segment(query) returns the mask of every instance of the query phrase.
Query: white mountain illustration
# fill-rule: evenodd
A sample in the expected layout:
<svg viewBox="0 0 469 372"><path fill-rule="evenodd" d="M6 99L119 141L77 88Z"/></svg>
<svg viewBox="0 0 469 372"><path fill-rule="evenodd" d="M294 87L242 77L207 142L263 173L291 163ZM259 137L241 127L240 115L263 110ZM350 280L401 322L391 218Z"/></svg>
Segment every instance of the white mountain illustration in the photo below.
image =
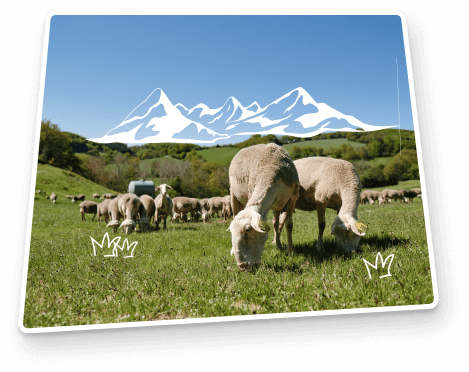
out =
<svg viewBox="0 0 469 372"><path fill-rule="evenodd" d="M202 103L189 109L180 103L173 105L166 95L160 88L156 89L126 117L124 121L101 138L88 140L101 143L119 142L130 143L151 143L164 142L195 143L213 143L220 139L225 139L237 135L265 134L288 135L299 137L309 137L328 131L354 131L358 130L371 131L389 128L389 126L380 126L365 124L352 116L343 114L324 103L317 103L303 88L299 87L289 92L262 109L256 101L245 108L235 97L230 97L221 108L213 109Z"/></svg>

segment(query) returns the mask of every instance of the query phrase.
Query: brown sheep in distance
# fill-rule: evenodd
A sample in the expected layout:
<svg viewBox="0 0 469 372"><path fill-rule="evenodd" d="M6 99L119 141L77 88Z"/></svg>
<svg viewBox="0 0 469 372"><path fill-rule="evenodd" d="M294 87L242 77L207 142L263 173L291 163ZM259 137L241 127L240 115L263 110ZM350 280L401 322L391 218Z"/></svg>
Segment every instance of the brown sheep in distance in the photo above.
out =
<svg viewBox="0 0 469 372"><path fill-rule="evenodd" d="M82 221L86 221L85 216L85 214L94 214L94 215L92 219L93 222L95 217L97 213L97 211L98 203L91 201L84 201L79 205L80 207L80 212L82 219Z"/></svg>
<svg viewBox="0 0 469 372"><path fill-rule="evenodd" d="M109 207L111 200L109 199L105 199L98 205L97 209L98 223L98 227L100 227L101 218L103 217L107 225L109 218Z"/></svg>

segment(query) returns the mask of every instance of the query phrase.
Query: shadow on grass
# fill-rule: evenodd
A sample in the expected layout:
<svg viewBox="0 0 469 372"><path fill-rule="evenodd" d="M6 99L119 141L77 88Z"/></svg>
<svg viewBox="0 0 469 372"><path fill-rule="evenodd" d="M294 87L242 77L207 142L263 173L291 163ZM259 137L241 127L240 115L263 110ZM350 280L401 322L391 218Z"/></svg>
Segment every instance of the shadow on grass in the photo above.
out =
<svg viewBox="0 0 469 372"><path fill-rule="evenodd" d="M300 255L302 256L313 265L320 264L327 262L340 260L345 261L356 259L357 254L363 253L362 245L368 245L373 249L377 249L383 252L399 245L406 245L410 243L410 239L397 238L389 236L371 236L367 237L361 238L357 252L350 252L352 253L343 252L335 242L329 239L324 241L324 252L320 253L317 251L316 246L317 240L311 243L305 244L294 245L295 255ZM264 262L263 266L276 272L290 271L299 274L303 273L303 264L290 262L274 263ZM286 250L285 248L280 251L286 255Z"/></svg>

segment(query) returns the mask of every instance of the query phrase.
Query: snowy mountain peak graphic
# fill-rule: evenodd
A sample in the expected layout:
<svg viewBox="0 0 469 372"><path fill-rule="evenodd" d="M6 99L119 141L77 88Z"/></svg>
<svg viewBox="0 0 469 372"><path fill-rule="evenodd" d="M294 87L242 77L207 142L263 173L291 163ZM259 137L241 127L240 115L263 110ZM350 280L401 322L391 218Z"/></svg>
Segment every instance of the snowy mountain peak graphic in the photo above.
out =
<svg viewBox="0 0 469 372"><path fill-rule="evenodd" d="M167 142L190 143L214 143L220 139L226 139L236 135L270 134L281 135L289 135L299 137L310 137L327 131L353 131L360 130L371 131L384 129L392 127L371 125L363 123L351 115L345 115L323 103L317 103L304 88L298 87L279 98L263 108L255 101L245 108L235 97L229 97L221 108L212 109L203 102L189 109L181 103L173 105L162 89L157 88L125 118L123 122L111 130L101 138L88 140L101 143L121 142L126 143L152 143Z"/></svg>

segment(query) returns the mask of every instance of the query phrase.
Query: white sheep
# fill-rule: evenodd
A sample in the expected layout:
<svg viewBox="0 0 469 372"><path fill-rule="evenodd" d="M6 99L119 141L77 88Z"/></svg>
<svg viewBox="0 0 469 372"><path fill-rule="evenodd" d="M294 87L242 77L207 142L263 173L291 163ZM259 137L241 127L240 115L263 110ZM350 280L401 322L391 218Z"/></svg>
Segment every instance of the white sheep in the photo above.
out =
<svg viewBox="0 0 469 372"><path fill-rule="evenodd" d="M180 213L181 217L181 220L187 222L187 213L191 212L191 220L197 211L202 212L202 219L205 223L208 219L208 213L206 209L202 205L198 199L180 196L176 197L172 200L173 202L173 213Z"/></svg>
<svg viewBox="0 0 469 372"><path fill-rule="evenodd" d="M383 191L382 189L382 194L386 201L390 203L392 200L396 200L396 202L399 200L405 201L404 196L403 194L396 190L392 189L384 189Z"/></svg>
<svg viewBox="0 0 469 372"><path fill-rule="evenodd" d="M160 194L158 194L154 201L155 205L154 217L157 231L159 228L159 222L163 219L163 229L166 229L166 221L167 217L171 217L173 213L172 214L173 208L173 201L167 193L168 189L172 189L168 184L162 184L154 189L160 191Z"/></svg>
<svg viewBox="0 0 469 372"><path fill-rule="evenodd" d="M124 228L126 234L131 233L136 226L138 222L144 231L148 225L148 221L146 211L141 201L135 194L131 193L127 193L118 198L118 206L120 214L125 219L119 227Z"/></svg>
<svg viewBox="0 0 469 372"><path fill-rule="evenodd" d="M366 234L357 228L358 217L357 212L360 201L361 184L359 176L354 166L349 161L325 157L311 157L297 160L294 163L298 172L300 183L299 196L295 208L306 211L317 211L319 232L316 247L318 252L324 252L323 235L326 225L325 214L326 208L335 209L338 213L331 227L331 233L335 236L337 245L345 252L353 252L357 250L360 238ZM282 215L280 230L282 229L284 216Z"/></svg>
<svg viewBox="0 0 469 372"><path fill-rule="evenodd" d="M110 221L106 226L107 227L112 227L113 233L117 232L117 229L120 225L120 219L124 217L120 214L118 202L119 202L120 197L119 197L112 199L108 198L107 200L111 200L110 201L108 208L109 217Z"/></svg>
<svg viewBox="0 0 469 372"><path fill-rule="evenodd" d="M101 218L103 217L107 225L109 218L109 207L111 200L109 199L105 199L99 204L98 205L97 209L98 223L98 227L100 227Z"/></svg>
<svg viewBox="0 0 469 372"><path fill-rule="evenodd" d="M93 198L98 199L102 198L101 197L100 194L96 193L93 193Z"/></svg>
<svg viewBox="0 0 469 372"><path fill-rule="evenodd" d="M200 202L204 208L205 210L209 211L210 209L210 207L209 202L210 198L207 198L200 200Z"/></svg>
<svg viewBox="0 0 469 372"><path fill-rule="evenodd" d="M215 216L214 217L215 212L217 214L217 218L219 217L219 213L218 212L223 210L223 197L213 197L208 200L209 210L208 215L209 213L209 217L214 218Z"/></svg>
<svg viewBox="0 0 469 372"><path fill-rule="evenodd" d="M409 190L412 191L416 193L418 196L418 194L422 194L422 192L421 188L413 188Z"/></svg>
<svg viewBox="0 0 469 372"><path fill-rule="evenodd" d="M85 199L85 195L81 194L80 195L74 196L72 196L71 202L74 203L76 203L76 201L84 201Z"/></svg>
<svg viewBox="0 0 469 372"><path fill-rule="evenodd" d="M151 196L147 195L141 195L140 198L141 203L142 202L144 208L145 208L147 219L148 217L148 226L152 225L151 224L151 221L155 213L155 201ZM145 229L145 227L142 228Z"/></svg>
<svg viewBox="0 0 469 372"><path fill-rule="evenodd" d="M266 145L262 144L248 147L241 150L237 153L230 164L229 173L231 202L234 216L229 228L232 236L232 245L231 254L235 256L240 271L250 271L254 262L259 262L268 234L269 228L266 222L268 213L272 209L277 218L282 211L286 213L285 221L288 235L288 253L292 254L294 250L292 239L293 220L292 216L299 190L299 183L298 174L292 159L287 151L278 145L271 143ZM276 245L281 248L279 238ZM274 227L278 230L278 222Z"/></svg>
<svg viewBox="0 0 469 372"><path fill-rule="evenodd" d="M169 222L174 223L178 223L180 218L180 214L178 213L174 213L173 211L171 221Z"/></svg>
<svg viewBox="0 0 469 372"><path fill-rule="evenodd" d="M418 193L414 192L416 191L406 189L402 189L398 192L403 195L406 200L412 203L413 203L413 198L417 197Z"/></svg>
<svg viewBox="0 0 469 372"><path fill-rule="evenodd" d="M362 191L360 196L361 204L366 204L367 201L370 204L374 204L376 200L377 201L378 201L380 205L385 203L385 199L383 197L382 193L374 190L364 190L366 191Z"/></svg>
<svg viewBox="0 0 469 372"><path fill-rule="evenodd" d="M98 203L91 201L84 201L79 205L80 207L80 212L82 219L82 221L86 221L85 217L85 213L90 214L94 214L94 215L92 219L93 222L95 217L97 213L97 211Z"/></svg>
<svg viewBox="0 0 469 372"><path fill-rule="evenodd" d="M55 204L57 199L57 196L53 191L50 197L50 201L51 200L53 204Z"/></svg>
<svg viewBox="0 0 469 372"><path fill-rule="evenodd" d="M221 199L223 199L223 209L221 214L224 219L225 222L227 218L232 218L231 196L229 195L227 195Z"/></svg>

